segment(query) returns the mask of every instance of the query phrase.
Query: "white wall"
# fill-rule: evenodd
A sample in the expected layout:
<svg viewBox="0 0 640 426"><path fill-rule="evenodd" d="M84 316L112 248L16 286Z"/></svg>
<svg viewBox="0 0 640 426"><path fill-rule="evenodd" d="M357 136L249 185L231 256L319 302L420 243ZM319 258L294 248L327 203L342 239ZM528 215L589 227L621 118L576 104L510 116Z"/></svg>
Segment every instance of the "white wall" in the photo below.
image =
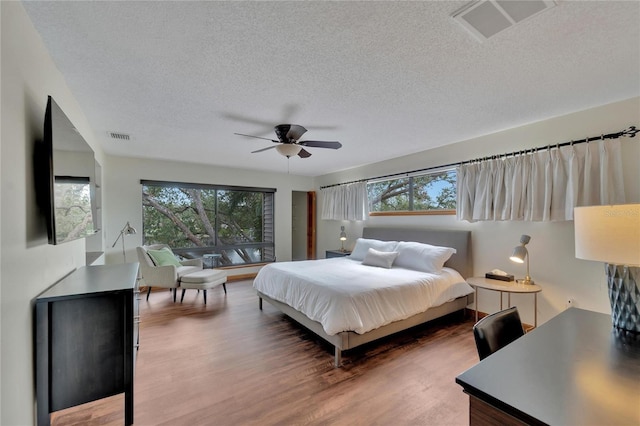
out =
<svg viewBox="0 0 640 426"><path fill-rule="evenodd" d="M35 297L65 275L85 263L85 242L81 240L54 246L47 244L46 225L36 208L33 177L32 157L34 141L42 138L47 95L52 96L96 152L96 158L103 156L86 119L19 2L0 2L1 28L1 97L0 170L1 174L0 209L1 260L0 273L0 340L1 344L0 375L0 425L33 425L35 401L33 367L32 302Z"/></svg>
<svg viewBox="0 0 640 426"><path fill-rule="evenodd" d="M529 245L531 277L544 288L538 300L538 322L546 321L564 309L567 298L574 298L578 307L610 314L603 264L575 259L573 222L486 222L470 223L457 221L454 216L375 216L364 222L330 221L318 220L318 251L322 256L324 250L337 247L340 226L345 224L351 248L364 226L419 226L470 229L472 233L474 276L480 276L494 268L502 269L520 277L524 276L525 268L508 260L512 250L518 243L521 233L533 237ZM539 122L400 158L316 178L319 207L323 201L319 186L452 163L484 156L543 146L622 130L631 125L640 126L640 97L627 100ZM624 176L627 202L640 202L640 138L623 138ZM512 303L517 305L525 322L533 324L533 298L529 296L512 296ZM499 309L499 298L496 292L480 292L479 311L489 312Z"/></svg>
<svg viewBox="0 0 640 426"><path fill-rule="evenodd" d="M276 257L278 261L291 260L292 222L292 191L306 191L313 190L313 179L309 177L295 176L284 173L271 173L185 163L107 156L103 165L104 175L103 202L104 200L105 239L107 247L106 263L116 263L123 262L121 243L114 248L110 248L123 226L129 221L133 227L140 231L135 235L126 237L126 255L129 262L137 261L135 247L142 244L142 204L140 180L154 180L211 184L276 188L275 203L275 235ZM229 275L250 273L257 268L229 269Z"/></svg>

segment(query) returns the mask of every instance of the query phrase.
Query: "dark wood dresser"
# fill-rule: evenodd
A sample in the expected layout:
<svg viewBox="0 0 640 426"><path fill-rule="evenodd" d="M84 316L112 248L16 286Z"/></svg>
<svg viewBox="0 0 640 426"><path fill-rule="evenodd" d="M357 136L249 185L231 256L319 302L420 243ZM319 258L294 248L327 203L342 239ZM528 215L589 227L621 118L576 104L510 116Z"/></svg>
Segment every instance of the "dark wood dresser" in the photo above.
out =
<svg viewBox="0 0 640 426"><path fill-rule="evenodd" d="M38 296L35 301L35 360L37 415L37 425L50 425L50 413L81 404L121 393L125 393L125 425L133 424L133 382L135 359L138 342L138 263L113 265L87 266L75 271Z"/></svg>

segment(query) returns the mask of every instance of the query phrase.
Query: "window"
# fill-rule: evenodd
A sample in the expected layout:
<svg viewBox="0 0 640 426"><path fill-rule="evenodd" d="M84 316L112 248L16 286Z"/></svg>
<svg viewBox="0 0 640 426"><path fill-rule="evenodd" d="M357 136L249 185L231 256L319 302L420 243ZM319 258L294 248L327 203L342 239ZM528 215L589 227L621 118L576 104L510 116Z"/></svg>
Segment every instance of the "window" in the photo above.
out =
<svg viewBox="0 0 640 426"><path fill-rule="evenodd" d="M275 261L274 232L274 189L236 187L181 183L150 181L142 181L143 229L143 245L162 243L169 245L175 253L187 258L199 258L206 254L220 254L216 262L218 266L241 265Z"/></svg>
<svg viewBox="0 0 640 426"><path fill-rule="evenodd" d="M370 215L396 214L455 214L456 202L456 173L454 169L428 173L412 176L386 180L369 182L367 186Z"/></svg>

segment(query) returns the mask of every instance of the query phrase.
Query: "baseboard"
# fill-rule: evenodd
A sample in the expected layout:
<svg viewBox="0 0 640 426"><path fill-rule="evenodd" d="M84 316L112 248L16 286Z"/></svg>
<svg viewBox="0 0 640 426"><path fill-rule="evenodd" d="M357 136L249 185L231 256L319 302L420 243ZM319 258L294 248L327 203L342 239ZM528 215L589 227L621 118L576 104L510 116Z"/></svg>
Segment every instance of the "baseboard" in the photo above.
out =
<svg viewBox="0 0 640 426"><path fill-rule="evenodd" d="M257 274L256 272L252 273L242 274L237 275L229 276L228 275L227 282L240 281L251 279L255 278Z"/></svg>

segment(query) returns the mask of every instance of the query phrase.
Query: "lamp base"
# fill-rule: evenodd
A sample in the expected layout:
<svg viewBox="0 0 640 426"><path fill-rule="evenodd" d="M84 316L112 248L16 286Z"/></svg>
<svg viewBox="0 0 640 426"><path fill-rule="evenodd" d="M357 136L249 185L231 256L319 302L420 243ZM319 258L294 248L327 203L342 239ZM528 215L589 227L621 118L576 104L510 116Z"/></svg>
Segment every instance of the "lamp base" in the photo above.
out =
<svg viewBox="0 0 640 426"><path fill-rule="evenodd" d="M638 278L640 274L640 268L611 264L605 264L605 270L607 278L608 290L612 313L612 322L614 327L633 333L640 333L640 289L638 285Z"/></svg>
<svg viewBox="0 0 640 426"><path fill-rule="evenodd" d="M522 279L516 279L516 281L518 284L529 285L533 285L534 283L534 282L530 277L526 277Z"/></svg>

